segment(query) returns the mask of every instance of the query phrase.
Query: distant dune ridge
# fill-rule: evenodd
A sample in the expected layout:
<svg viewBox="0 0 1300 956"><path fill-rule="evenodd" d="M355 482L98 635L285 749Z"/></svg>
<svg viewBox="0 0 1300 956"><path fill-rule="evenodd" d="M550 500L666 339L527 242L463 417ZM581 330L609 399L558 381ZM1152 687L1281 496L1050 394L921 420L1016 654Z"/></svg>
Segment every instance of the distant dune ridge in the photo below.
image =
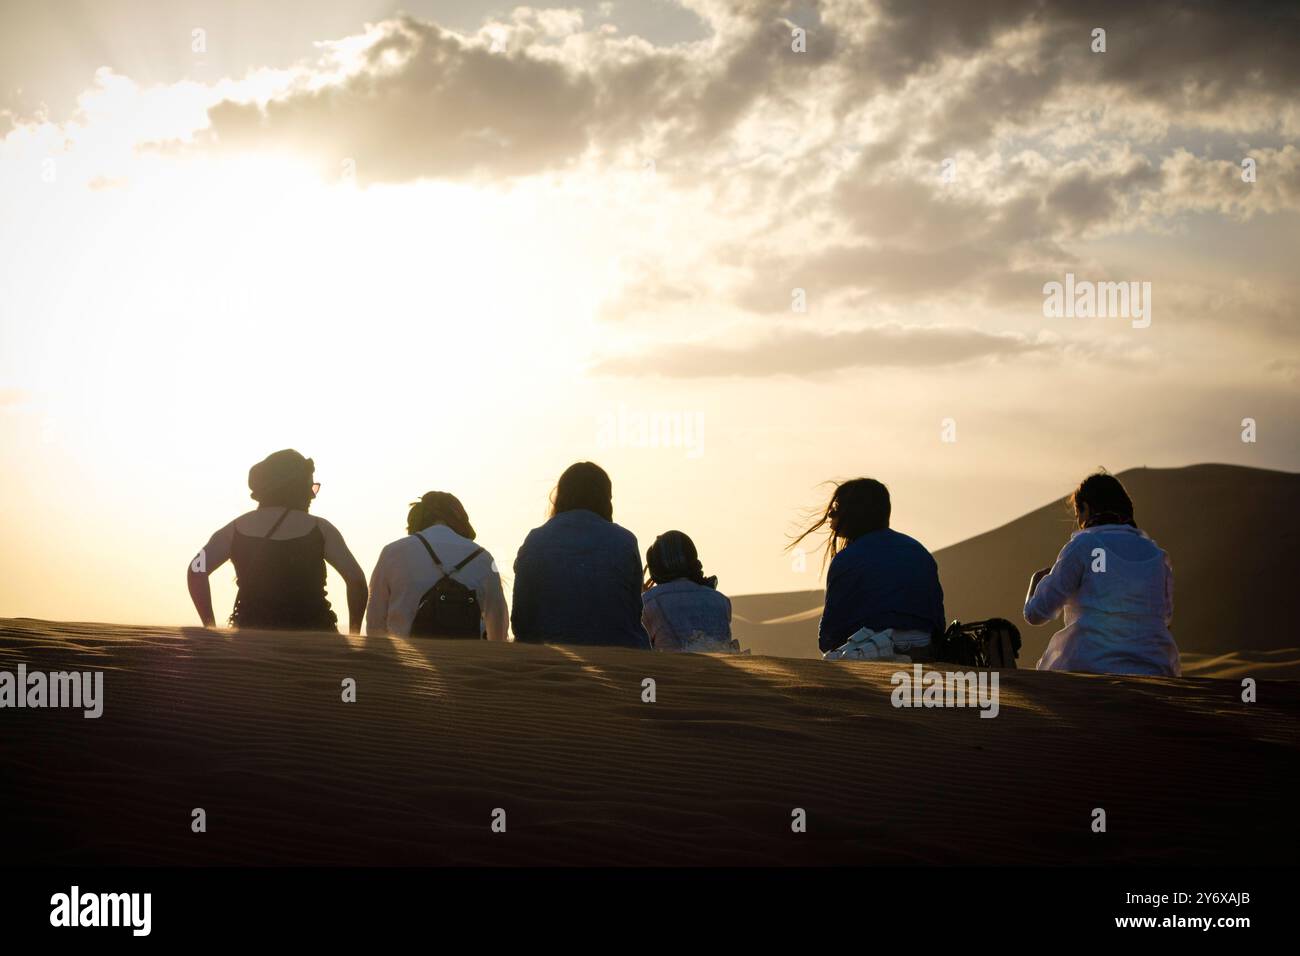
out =
<svg viewBox="0 0 1300 956"><path fill-rule="evenodd" d="M1243 667L1267 670L1274 677L1300 678L1300 651L1285 652L1300 645L1293 619L1277 616L1292 605L1300 564L1300 474L1220 464L1205 464L1173 469L1134 468L1117 474L1134 499L1139 526L1171 555L1175 583L1173 632L1189 674L1231 676ZM1061 622L1031 628L1021 614L1029 576L1036 568L1050 565L1073 529L1062 497L1000 527L936 552L948 619L975 620L1001 615L1018 624L1024 640L1020 666L1032 667ZM735 636L756 654L811 658L818 656L816 635L823 595L822 590L733 597Z"/></svg>
<svg viewBox="0 0 1300 956"><path fill-rule="evenodd" d="M103 714L89 721L78 710L0 709L0 801L6 864L594 864L1031 863L1291 864L1300 826L1283 779L1300 752L1300 683L1260 680L1256 703L1243 703L1237 681L1086 676L1002 671L998 716L985 720L976 709L896 709L891 701L893 665L722 655L667 655L620 649L354 637L335 634L239 632L0 620L0 670L103 670ZM343 679L356 680L356 702L342 701ZM1091 830L1096 807L1107 813L1106 833ZM206 813L206 833L190 828L195 807ZM796 808L806 813L806 833L791 831ZM496 809L505 811L505 833L491 831ZM645 679L655 680L655 703L642 700Z"/></svg>

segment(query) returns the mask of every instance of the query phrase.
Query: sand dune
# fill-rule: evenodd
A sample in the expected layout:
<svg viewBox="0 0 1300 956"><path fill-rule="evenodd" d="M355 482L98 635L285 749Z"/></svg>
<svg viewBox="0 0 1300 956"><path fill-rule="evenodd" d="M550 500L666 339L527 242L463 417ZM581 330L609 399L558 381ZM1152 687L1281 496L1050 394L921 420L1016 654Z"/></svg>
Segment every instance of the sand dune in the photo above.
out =
<svg viewBox="0 0 1300 956"><path fill-rule="evenodd" d="M1242 704L1235 680L1106 678L1016 671L1001 674L1001 713L985 720L974 710L898 710L890 704L892 666L754 657L672 656L620 650L149 628L0 620L0 669L104 670L104 715L91 721L74 711L3 710L5 748L0 752L7 863L638 864L1290 862L1300 825L1278 781L1297 759L1300 685L1261 678L1258 704ZM1092 808L1107 809L1108 833L1089 831ZM340 702L340 681L357 680L358 702ZM808 832L790 832L791 809L808 813ZM207 810L208 832L190 832L194 807ZM507 833L490 832L491 811L506 809ZM657 703L640 700L645 677L657 681Z"/></svg>
<svg viewBox="0 0 1300 956"><path fill-rule="evenodd" d="M1235 676L1234 664L1225 660L1221 674L1208 662L1241 651L1279 651L1274 675L1300 676L1300 652L1295 634L1277 614L1290 605L1300 546L1300 474L1209 464L1172 469L1132 469L1119 474L1136 502L1139 524L1171 555L1175 573L1175 611L1172 629L1181 651L1194 656L1202 676ZM1031 628L1021 614L1028 578L1035 568L1050 564L1072 531L1065 508L1059 499L994 530L936 552L949 619L975 620L998 615L1018 624L1024 640L1022 665L1031 667L1060 623ZM816 628L824 593L819 590L733 597L736 636L756 653L805 658L817 657Z"/></svg>
<svg viewBox="0 0 1300 956"><path fill-rule="evenodd" d="M1275 680L1300 680L1300 650L1290 648L1271 651L1241 651L1215 655L1209 654L1182 653L1183 676L1209 677L1238 680L1244 677L1267 678Z"/></svg>

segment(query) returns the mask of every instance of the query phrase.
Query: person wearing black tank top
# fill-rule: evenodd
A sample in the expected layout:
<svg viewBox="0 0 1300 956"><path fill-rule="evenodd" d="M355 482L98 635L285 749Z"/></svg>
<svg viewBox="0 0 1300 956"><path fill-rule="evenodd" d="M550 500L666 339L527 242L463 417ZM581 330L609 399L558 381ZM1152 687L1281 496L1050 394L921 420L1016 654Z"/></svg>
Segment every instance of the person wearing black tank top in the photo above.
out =
<svg viewBox="0 0 1300 956"><path fill-rule="evenodd" d="M326 563L335 568L347 585L350 633L359 634L368 596L366 577L338 531L327 521L307 513L319 487L314 481L314 462L292 450L278 451L249 470L249 488L259 506L217 531L191 563L187 577L189 592L204 626L216 626L208 576L229 559L235 566L238 592L229 623L236 628L336 631L337 618L326 596Z"/></svg>

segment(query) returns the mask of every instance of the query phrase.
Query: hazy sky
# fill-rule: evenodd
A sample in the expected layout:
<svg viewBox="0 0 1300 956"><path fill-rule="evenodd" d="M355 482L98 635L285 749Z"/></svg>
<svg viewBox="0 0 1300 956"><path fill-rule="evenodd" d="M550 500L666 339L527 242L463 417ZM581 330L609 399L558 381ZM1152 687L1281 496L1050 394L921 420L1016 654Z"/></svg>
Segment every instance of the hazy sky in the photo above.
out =
<svg viewBox="0 0 1300 956"><path fill-rule="evenodd" d="M647 544L668 527L687 531L730 593L818 587L816 559L802 572L782 549L802 510L824 503L824 480L870 474L891 485L896 526L938 549L1058 497L1090 469L1220 462L1300 469L1297 249L1300 245L1300 19L1267 3L1063 3L651 1L526 8L474 2L29 2L0 8L0 615L159 623L192 622L183 568L212 531L248 507L247 467L283 446L314 456L323 488L314 510L335 522L365 567L403 529L407 504L431 488L456 492L506 575L524 533L544 518L547 492L568 462L591 457L613 474L616 518ZM1044 285L1076 281L1150 283L1147 316L1045 316ZM228 567L213 577L220 618L234 594ZM1258 441L1242 442L1242 419L1256 420Z"/></svg>

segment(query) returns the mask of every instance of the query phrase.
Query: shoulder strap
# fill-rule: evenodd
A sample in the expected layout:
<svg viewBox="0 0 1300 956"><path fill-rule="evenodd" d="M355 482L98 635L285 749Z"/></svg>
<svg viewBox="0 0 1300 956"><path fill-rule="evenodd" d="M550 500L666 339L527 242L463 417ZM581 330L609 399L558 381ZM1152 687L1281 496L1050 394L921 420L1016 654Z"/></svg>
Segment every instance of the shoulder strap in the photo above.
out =
<svg viewBox="0 0 1300 956"><path fill-rule="evenodd" d="M482 547L478 547L473 551L453 568L453 573L461 570L465 567L479 555L483 553Z"/></svg>
<svg viewBox="0 0 1300 956"><path fill-rule="evenodd" d="M285 508L281 515L274 523L264 537L268 539L272 537L291 509Z"/></svg>
<svg viewBox="0 0 1300 956"><path fill-rule="evenodd" d="M417 532L413 534L423 545L437 568L445 574L447 573L442 563L429 543L422 534Z"/></svg>

